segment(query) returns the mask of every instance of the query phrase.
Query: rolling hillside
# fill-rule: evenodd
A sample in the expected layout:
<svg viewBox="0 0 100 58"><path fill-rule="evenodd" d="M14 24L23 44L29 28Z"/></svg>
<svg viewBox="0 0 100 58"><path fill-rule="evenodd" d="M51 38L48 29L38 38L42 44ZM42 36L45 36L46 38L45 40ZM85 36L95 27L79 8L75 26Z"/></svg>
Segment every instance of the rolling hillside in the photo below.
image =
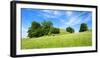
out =
<svg viewBox="0 0 100 58"><path fill-rule="evenodd" d="M69 47L77 47L80 46L78 47L83 46L91 46L92 44L92 33L93 32L89 31L78 33L73 33L71 34L67 32L62 32L65 30L62 30L60 34L56 35L44 36L36 38L30 38L22 39L22 46L21 44L23 50L24 49L33 49L46 48L56 48Z"/></svg>

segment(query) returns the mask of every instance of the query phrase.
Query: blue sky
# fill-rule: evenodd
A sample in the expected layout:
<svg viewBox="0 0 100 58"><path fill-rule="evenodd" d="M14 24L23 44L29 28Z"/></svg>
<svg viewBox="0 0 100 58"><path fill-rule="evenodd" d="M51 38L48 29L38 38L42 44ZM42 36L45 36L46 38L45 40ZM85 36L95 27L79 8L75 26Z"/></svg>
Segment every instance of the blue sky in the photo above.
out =
<svg viewBox="0 0 100 58"><path fill-rule="evenodd" d="M71 27L75 29L75 32L78 32L80 27L81 22L82 23L86 23L88 25L89 29L92 29L92 12L88 11L78 11L64 10L57 10L43 9L39 9L25 8L21 8L21 15L22 29L22 37L26 37L27 35L28 28L31 26L31 22L34 21L41 22L45 20L50 21L53 23L53 26L58 28L65 29L65 28L70 26Z"/></svg>

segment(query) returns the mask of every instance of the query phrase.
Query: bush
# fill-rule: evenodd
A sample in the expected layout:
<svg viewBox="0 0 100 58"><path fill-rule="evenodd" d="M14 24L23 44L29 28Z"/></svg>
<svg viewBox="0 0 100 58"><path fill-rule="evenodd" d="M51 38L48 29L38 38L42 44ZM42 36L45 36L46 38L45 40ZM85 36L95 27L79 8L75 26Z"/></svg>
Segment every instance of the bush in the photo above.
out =
<svg viewBox="0 0 100 58"><path fill-rule="evenodd" d="M88 27L87 24L83 23L82 23L80 27L79 33L80 32L88 31Z"/></svg>
<svg viewBox="0 0 100 58"><path fill-rule="evenodd" d="M60 29L58 28L51 28L50 32L52 33L50 34L56 34L60 33Z"/></svg>
<svg viewBox="0 0 100 58"><path fill-rule="evenodd" d="M28 37L32 38L33 37L39 37L44 35L44 30L39 28L33 31L30 31L30 33L28 33Z"/></svg>
<svg viewBox="0 0 100 58"><path fill-rule="evenodd" d="M74 33L74 29L70 27L67 27L66 30L67 32Z"/></svg>

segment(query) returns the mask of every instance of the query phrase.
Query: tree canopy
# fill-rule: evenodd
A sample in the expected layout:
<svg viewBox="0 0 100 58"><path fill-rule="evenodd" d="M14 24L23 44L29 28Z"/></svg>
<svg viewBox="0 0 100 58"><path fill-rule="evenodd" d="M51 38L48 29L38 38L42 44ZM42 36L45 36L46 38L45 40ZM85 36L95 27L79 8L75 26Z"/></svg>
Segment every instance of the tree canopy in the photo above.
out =
<svg viewBox="0 0 100 58"><path fill-rule="evenodd" d="M71 27L67 27L66 30L67 32L74 33L74 29Z"/></svg>
<svg viewBox="0 0 100 58"><path fill-rule="evenodd" d="M34 20L31 24L31 25L28 30L28 37L32 38L33 37L38 37L46 35L57 34L61 33L60 32L60 30L61 29L57 28L54 27L52 22L50 21L44 21L40 23L35 21ZM88 31L88 27L86 23L81 23L79 32L81 32ZM67 26L66 31L70 33L74 33L75 31L72 27L68 27Z"/></svg>
<svg viewBox="0 0 100 58"><path fill-rule="evenodd" d="M34 20L31 24L31 26L28 30L28 37L32 38L33 37L39 37L44 35L57 34L60 32L59 28L57 28L53 27L53 23L50 21L44 21L40 23L39 23L35 21Z"/></svg>
<svg viewBox="0 0 100 58"><path fill-rule="evenodd" d="M88 27L86 23L81 23L79 32L81 32L88 31Z"/></svg>

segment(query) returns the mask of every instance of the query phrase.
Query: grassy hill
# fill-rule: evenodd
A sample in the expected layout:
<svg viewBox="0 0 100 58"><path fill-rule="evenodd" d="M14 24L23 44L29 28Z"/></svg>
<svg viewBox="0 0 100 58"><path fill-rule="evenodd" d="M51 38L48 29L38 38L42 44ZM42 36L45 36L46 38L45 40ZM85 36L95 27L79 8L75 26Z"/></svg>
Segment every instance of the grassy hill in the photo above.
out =
<svg viewBox="0 0 100 58"><path fill-rule="evenodd" d="M92 44L92 33L93 32L89 31L78 33L73 33L71 34L67 32L62 32L65 30L62 30L60 34L56 35L53 36L53 35L48 36L44 36L36 38L27 38L29 39L25 38L27 39L22 39L22 49L33 49L46 48L55 48L68 47L76 47L80 46L78 47L83 46L91 46Z"/></svg>
<svg viewBox="0 0 100 58"><path fill-rule="evenodd" d="M68 31L67 33L65 29L60 29L60 35L66 34L70 34L69 33Z"/></svg>

